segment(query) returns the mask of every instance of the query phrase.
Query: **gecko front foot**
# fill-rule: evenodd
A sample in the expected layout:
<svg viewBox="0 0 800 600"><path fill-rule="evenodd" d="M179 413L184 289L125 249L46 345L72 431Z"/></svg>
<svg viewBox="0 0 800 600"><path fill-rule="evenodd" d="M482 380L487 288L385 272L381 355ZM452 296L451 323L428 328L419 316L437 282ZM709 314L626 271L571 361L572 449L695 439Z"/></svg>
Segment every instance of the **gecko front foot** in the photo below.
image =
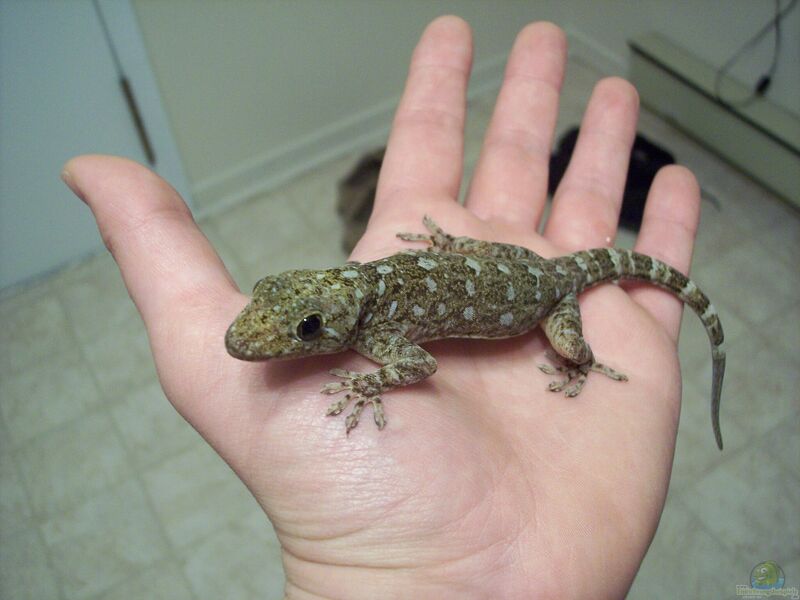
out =
<svg viewBox="0 0 800 600"><path fill-rule="evenodd" d="M356 401L352 411L345 419L346 432L347 434L358 425L362 411L367 403L372 404L374 420L379 430L385 428L386 420L381 399L378 395L367 396L354 389L363 375L358 373L341 369L333 369L329 372L336 376L344 378L343 382L328 383L322 387L321 392L327 394L335 394L347 390L352 390L341 399L332 403L326 411L326 416L335 416L341 414L350 403Z"/></svg>
<svg viewBox="0 0 800 600"><path fill-rule="evenodd" d="M579 365L565 362L563 358L549 351L546 354L547 358L557 364L553 365L541 364L537 365L542 372L552 375L560 373L566 377L562 380L553 381L547 386L548 391L558 392L563 391L567 397L575 397L582 391L590 371L601 373L616 381L628 381L627 376L614 370L607 366L596 362L586 363Z"/></svg>
<svg viewBox="0 0 800 600"><path fill-rule="evenodd" d="M405 241L411 241L424 242L429 243L432 249L447 252L455 238L443 231L427 214L423 219L424 226L430 231L430 234L404 233L396 233L397 237Z"/></svg>

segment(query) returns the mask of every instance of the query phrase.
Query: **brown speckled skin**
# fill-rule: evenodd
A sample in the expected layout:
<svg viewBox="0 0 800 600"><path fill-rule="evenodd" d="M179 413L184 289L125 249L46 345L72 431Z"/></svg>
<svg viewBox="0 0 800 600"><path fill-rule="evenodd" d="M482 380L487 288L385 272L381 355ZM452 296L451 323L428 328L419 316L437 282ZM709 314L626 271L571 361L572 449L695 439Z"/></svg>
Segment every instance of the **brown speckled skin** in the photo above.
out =
<svg viewBox="0 0 800 600"><path fill-rule="evenodd" d="M540 323L564 365L558 367L540 366L545 373L564 372L565 380L551 383L548 389L578 395L592 370L622 381L626 377L596 362L582 335L577 295L587 287L626 278L647 281L673 292L699 315L711 339L713 358L712 422L718 446L722 448L718 417L725 356L721 348L723 334L717 314L705 295L687 277L658 260L626 250L607 248L583 251L548 260L523 247L449 236L427 217L424 222L431 234L399 234L400 239L430 243L428 250L408 250L380 260L319 271L298 270L264 278L255 287L252 300L225 334L228 353L246 361L335 353L351 348L383 366L377 372L362 374L337 369L331 372L344 380L324 386L323 393L348 392L343 399L331 405L327 414L340 414L352 400L356 406L345 422L348 433L356 424L365 405L372 404L376 423L381 428L386 424L380 394L389 389L414 383L435 373L435 359L418 343L441 338L504 338L523 334ZM301 340L297 329L304 317L318 315L323 323L314 339Z"/></svg>

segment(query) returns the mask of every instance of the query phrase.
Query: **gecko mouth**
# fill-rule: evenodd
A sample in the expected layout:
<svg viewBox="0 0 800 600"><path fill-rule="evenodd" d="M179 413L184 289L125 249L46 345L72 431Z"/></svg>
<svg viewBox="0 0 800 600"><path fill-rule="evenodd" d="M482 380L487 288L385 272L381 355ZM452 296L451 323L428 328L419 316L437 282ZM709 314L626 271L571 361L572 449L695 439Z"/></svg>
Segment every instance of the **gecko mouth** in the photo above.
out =
<svg viewBox="0 0 800 600"><path fill-rule="evenodd" d="M263 356L259 351L262 344L258 342L253 343L245 338L239 336L234 323L227 331L225 337L225 346L228 353L235 358L248 361L264 360L268 357Z"/></svg>

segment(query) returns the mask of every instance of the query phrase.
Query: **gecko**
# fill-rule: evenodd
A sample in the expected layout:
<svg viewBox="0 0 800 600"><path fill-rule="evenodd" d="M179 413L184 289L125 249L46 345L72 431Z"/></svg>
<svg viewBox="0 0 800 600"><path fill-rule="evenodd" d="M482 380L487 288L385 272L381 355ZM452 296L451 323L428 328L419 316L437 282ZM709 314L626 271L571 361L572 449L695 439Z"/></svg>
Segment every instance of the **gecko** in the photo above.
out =
<svg viewBox="0 0 800 600"><path fill-rule="evenodd" d="M427 216L422 220L429 233L397 233L401 240L427 243L426 249L409 249L378 260L321 270L293 270L265 277L256 283L251 300L226 331L225 343L228 353L239 360L253 361L294 358L342 352L351 349L380 365L375 372L361 373L336 368L329 372L341 380L323 386L322 394L347 393L328 407L327 416L339 415L353 402L352 412L344 419L347 434L357 425L364 406L371 405L376 426L383 430L386 420L381 395L391 389L416 383L436 373L437 360L419 344L446 338L506 338L521 335L540 325L554 350L553 365L537 365L543 372L559 377L546 388L573 398L581 392L591 371L624 382L627 376L597 361L584 338L577 295L591 287L624 279L645 281L672 292L699 316L712 345L712 383L711 414L714 437L720 450L723 446L719 420L720 399L725 365L723 334L718 312L693 281L662 261L633 251L611 247L583 250L549 260L524 247L449 235Z"/></svg>

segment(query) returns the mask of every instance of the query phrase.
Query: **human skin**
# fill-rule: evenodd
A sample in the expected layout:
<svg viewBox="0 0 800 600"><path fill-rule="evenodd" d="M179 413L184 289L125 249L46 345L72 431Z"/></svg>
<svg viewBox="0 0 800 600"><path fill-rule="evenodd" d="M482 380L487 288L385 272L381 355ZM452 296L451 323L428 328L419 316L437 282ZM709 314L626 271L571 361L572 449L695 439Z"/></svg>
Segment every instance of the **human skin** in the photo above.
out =
<svg viewBox="0 0 800 600"><path fill-rule="evenodd" d="M627 384L591 376L579 398L545 391L550 378L537 371L548 343L540 331L510 340L448 340L425 345L438 360L439 371L427 381L383 395L390 424L381 432L367 419L347 437L341 419L323 416L330 399L318 392L334 367L367 372L376 366L353 352L291 361L247 363L228 356L223 343L226 328L247 302L174 189L137 163L116 157L82 156L65 165L63 179L89 206L146 325L162 386L174 407L232 467L272 521L283 549L287 598L616 598L626 594L654 534L664 504L673 456L682 389L676 348L682 304L666 292L648 286L601 286L580 296L585 334L596 355L629 375ZM613 243L638 109L637 94L630 84L616 77L599 81L590 98L573 159L559 187L543 235L536 234L546 200L548 162L566 59L565 34L549 23L527 25L515 41L465 206L456 203L461 179L465 94L472 54L469 26L456 17L441 17L428 26L414 51L405 90L395 117L369 227L353 253L352 260L374 260L407 247L394 233L419 230L422 214L429 214L450 233L523 245L546 257ZM688 272L698 219L699 191L693 175L679 166L661 170L651 189L635 249Z"/></svg>

